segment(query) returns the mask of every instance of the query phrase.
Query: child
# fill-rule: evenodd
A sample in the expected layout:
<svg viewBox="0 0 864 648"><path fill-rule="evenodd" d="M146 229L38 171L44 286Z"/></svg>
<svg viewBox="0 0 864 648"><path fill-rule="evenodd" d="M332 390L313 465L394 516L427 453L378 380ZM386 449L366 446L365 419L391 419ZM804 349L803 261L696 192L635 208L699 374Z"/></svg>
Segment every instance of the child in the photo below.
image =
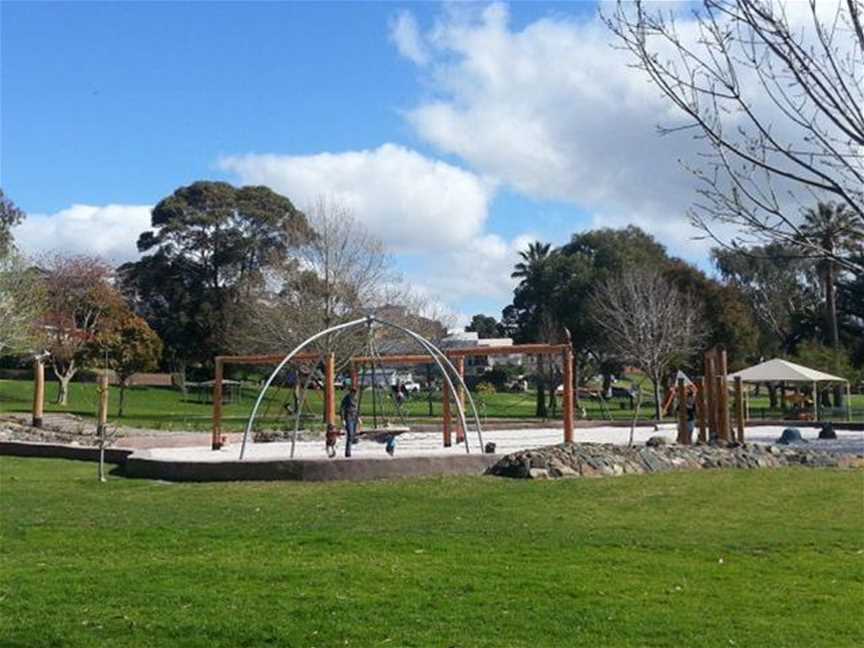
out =
<svg viewBox="0 0 864 648"><path fill-rule="evenodd" d="M396 435L389 435L387 438L385 449L388 455L394 456L396 445Z"/></svg>
<svg viewBox="0 0 864 648"><path fill-rule="evenodd" d="M338 439L341 435L341 433L332 423L327 425L327 428L325 438L325 448L328 458L334 458L336 454L336 446Z"/></svg>

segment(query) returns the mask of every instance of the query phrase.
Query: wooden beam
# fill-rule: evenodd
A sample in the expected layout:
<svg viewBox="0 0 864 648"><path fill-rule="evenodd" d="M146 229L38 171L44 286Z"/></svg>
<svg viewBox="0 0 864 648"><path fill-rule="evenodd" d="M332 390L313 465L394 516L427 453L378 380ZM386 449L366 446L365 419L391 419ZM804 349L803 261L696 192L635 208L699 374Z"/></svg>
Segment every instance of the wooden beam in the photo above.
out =
<svg viewBox="0 0 864 648"><path fill-rule="evenodd" d="M97 432L101 440L104 439L106 424L107 426L108 410L109 388L109 376L107 370L100 372L98 379L98 399L97 422Z"/></svg>
<svg viewBox="0 0 864 648"><path fill-rule="evenodd" d="M492 347L477 347L443 350L445 355L454 360L458 358L524 354L529 355L555 355L563 353L567 345L535 344ZM381 365L416 364L429 364L434 362L430 355L416 354L393 354L373 358L368 356L356 356L352 358L352 362L361 363L369 363L373 361Z"/></svg>
<svg viewBox="0 0 864 648"><path fill-rule="evenodd" d="M686 383L683 378L679 378L677 382L677 388L676 392L677 396L678 432L677 443L683 445L689 445L691 441L688 425L687 414L687 396Z"/></svg>
<svg viewBox="0 0 864 648"><path fill-rule="evenodd" d="M696 400L698 423L699 428L698 439L700 443L706 443L708 438L707 431L706 408L705 395L706 389L705 378L703 375L697 382L697 402Z"/></svg>
<svg viewBox="0 0 864 648"><path fill-rule="evenodd" d="M736 376L734 380L735 396L735 411L737 438L737 443L744 443L745 417L744 392L743 387L743 382L740 376Z"/></svg>
<svg viewBox="0 0 864 648"><path fill-rule="evenodd" d="M465 362L464 357L459 357L455 359L455 366L460 377L464 382L465 366ZM464 413L465 409L465 396L461 381L457 388L457 395ZM460 420L457 427L457 444L465 441L466 432L463 428Z"/></svg>
<svg viewBox="0 0 864 648"><path fill-rule="evenodd" d="M451 432L450 394L450 389L446 380L444 380L442 386L442 421L443 443L444 447L451 447L452 443Z"/></svg>
<svg viewBox="0 0 864 648"><path fill-rule="evenodd" d="M325 382L324 386L325 406L325 424L335 425L336 421L336 407L335 384L335 354L331 352L326 356L325 363Z"/></svg>
<svg viewBox="0 0 864 648"><path fill-rule="evenodd" d="M716 385L716 365L715 350L711 349L705 353L705 402L706 406L709 440L719 437L717 415L718 410L717 406Z"/></svg>
<svg viewBox="0 0 864 648"><path fill-rule="evenodd" d="M502 346L477 347L449 349L443 350L447 355L453 357L475 357L524 354L531 355L553 355L562 354L568 345L536 344L518 344L520 345Z"/></svg>
<svg viewBox="0 0 864 648"><path fill-rule="evenodd" d="M352 365L358 365L375 363L379 365L406 365L435 364L435 361L431 355L396 355L375 357L367 356L355 356L351 358Z"/></svg>
<svg viewBox="0 0 864 648"><path fill-rule="evenodd" d="M44 399L45 386L44 377L44 364L40 358L34 358L34 389L32 409L32 423L33 427L41 428L43 425Z"/></svg>
<svg viewBox="0 0 864 648"><path fill-rule="evenodd" d="M227 356L216 356L215 361L225 364L277 364L283 361L287 354L270 354L268 355L249 355ZM297 354L292 358L292 362L303 362L318 361L322 354L310 352L302 352Z"/></svg>
<svg viewBox="0 0 864 648"><path fill-rule="evenodd" d="M718 395L717 402L717 435L719 439L725 440L729 441L729 421L728 410L724 410L724 401L722 393L726 388L722 374L715 376L715 391Z"/></svg>
<svg viewBox="0 0 864 648"><path fill-rule="evenodd" d="M211 449L215 451L220 449L222 445L221 425L223 405L223 367L224 357L215 357L214 370L213 393L212 397L213 403L212 430L211 439Z"/></svg>
<svg viewBox="0 0 864 648"><path fill-rule="evenodd" d="M726 440L732 440L731 435L730 413L729 400L727 354L725 349L720 349L719 352L718 374L721 379L719 382L720 390L719 398L720 404L720 423L722 434L722 438Z"/></svg>
<svg viewBox="0 0 864 648"><path fill-rule="evenodd" d="M562 355L563 371L563 400L562 404L563 410L563 417L564 439L566 443L573 442L574 438L574 414L573 391L574 387L573 382L573 357L571 345L564 345L564 350Z"/></svg>

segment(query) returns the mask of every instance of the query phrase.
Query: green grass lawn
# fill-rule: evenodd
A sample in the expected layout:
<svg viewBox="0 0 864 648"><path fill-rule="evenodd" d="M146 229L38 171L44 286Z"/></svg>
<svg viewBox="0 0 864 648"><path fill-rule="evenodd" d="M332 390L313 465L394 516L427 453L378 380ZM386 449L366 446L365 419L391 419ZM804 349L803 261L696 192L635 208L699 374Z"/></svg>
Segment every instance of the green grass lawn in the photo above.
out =
<svg viewBox="0 0 864 648"><path fill-rule="evenodd" d="M496 646L864 646L864 472L795 469L685 473L553 482L514 481L492 478L432 478L356 484L249 483L171 484L114 478L104 485L95 481L95 464L0 457L0 643L4 646Z"/></svg>
<svg viewBox="0 0 864 648"><path fill-rule="evenodd" d="M158 429L210 430L212 406L209 402L202 402L193 394L185 396L177 390L166 388L134 387L127 390L125 414L121 420L116 417L120 389L111 388L109 418L113 422L129 426ZM485 418L516 418L535 419L535 393L499 393L482 396L474 394L480 415ZM65 412L89 418L95 418L97 405L96 385L90 383L71 383L69 405L64 407L52 403L56 394L56 382L47 382L45 408L46 412ZM0 412L30 412L32 400L32 382L27 380L0 380ZM583 398L580 404L589 420L630 420L633 414L624 399L615 399L605 404ZM290 397L288 389L270 389L261 412L268 425L293 428L293 418L282 414L282 406ZM240 430L249 416L257 391L250 387L245 389L239 402L227 404L224 409L224 429ZM430 415L426 394L415 395L404 405L403 414L409 419L421 419ZM310 412L310 422L317 422L322 412L322 392L309 390L306 411ZM780 417L780 412L767 410L767 396L751 400L751 411L755 417ZM376 409L394 422L399 421L393 401L382 396L383 404L379 402ZM853 395L852 403L858 421L864 419L864 395ZM362 407L364 418L371 418L373 410L371 392L365 391ZM440 394L433 394L433 416L441 417ZM649 419L653 413L652 404L643 404L641 416ZM845 410L835 417L845 421Z"/></svg>

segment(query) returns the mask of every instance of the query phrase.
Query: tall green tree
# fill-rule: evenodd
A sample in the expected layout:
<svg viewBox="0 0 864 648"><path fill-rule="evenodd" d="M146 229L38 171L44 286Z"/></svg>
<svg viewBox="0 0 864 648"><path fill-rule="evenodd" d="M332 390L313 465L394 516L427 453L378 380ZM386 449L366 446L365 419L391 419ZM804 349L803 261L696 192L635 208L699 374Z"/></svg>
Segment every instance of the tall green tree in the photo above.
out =
<svg viewBox="0 0 864 648"><path fill-rule="evenodd" d="M21 223L25 217L25 213L15 205L13 201L6 196L0 187L0 258L4 257L11 251L13 240L11 229L15 226Z"/></svg>
<svg viewBox="0 0 864 648"><path fill-rule="evenodd" d="M5 256L0 256L0 355L16 355L37 352L44 350L45 332L41 324L45 314L45 286L40 273L37 269L29 266L26 259L13 251Z"/></svg>
<svg viewBox="0 0 864 648"><path fill-rule="evenodd" d="M820 202L816 207L806 210L800 230L803 247L808 250L815 247L825 251L825 255L820 257L817 266L824 288L824 309L828 341L836 353L840 351L840 334L837 308L836 287L839 271L837 257L845 257L861 251L864 244L864 222L845 205L828 202Z"/></svg>
<svg viewBox="0 0 864 648"><path fill-rule="evenodd" d="M163 348L162 342L144 319L123 308L121 313L104 325L91 342L93 355L102 361L103 367L114 371L120 387L118 409L118 417L122 417L124 413L125 395L131 379L134 374L155 369L159 363Z"/></svg>
<svg viewBox="0 0 864 648"><path fill-rule="evenodd" d="M778 244L771 244L763 246L728 248L716 248L711 252L714 263L723 281L739 290L747 301L759 328L758 346L762 355L790 355L794 353L797 345L812 335L812 330L817 319L825 320L820 317L820 282L810 260L801 256L799 250Z"/></svg>
<svg viewBox="0 0 864 648"><path fill-rule="evenodd" d="M519 252L520 261L515 264L511 278L520 280L514 292L513 309L504 316L512 321L512 328L518 341L538 341L551 342L556 335L556 315L551 292L554 287L551 270L556 257L551 244L534 241L525 249ZM546 368L545 357L537 355L537 368L536 377L537 387L536 416L545 418L548 414L546 398Z"/></svg>
<svg viewBox="0 0 864 648"><path fill-rule="evenodd" d="M480 338L489 338L500 337L502 333L500 325L494 317L481 314L475 314L472 318L470 322L466 327L466 331L471 332L476 332Z"/></svg>
<svg viewBox="0 0 864 648"><path fill-rule="evenodd" d="M199 181L179 189L158 203L152 212L152 231L143 232L138 241L139 250L147 254L138 262L124 266L121 271L125 291L169 347L169 354L181 369L189 361L209 363L213 356L227 349L230 327L245 325L243 302L251 298L253 287L260 286L265 268L284 259L292 251L315 236L303 213L288 199L263 186L236 187L224 182Z"/></svg>
<svg viewBox="0 0 864 648"><path fill-rule="evenodd" d="M719 346L726 349L730 368L734 371L743 367L759 357L759 329L752 309L742 290L732 283L724 284L710 277L694 266L679 259L673 259L663 274L675 287L698 305L701 318L699 323L701 343L708 348ZM693 373L702 374L702 358L697 355L689 359L689 368ZM668 325L675 326L677 321L673 318Z"/></svg>

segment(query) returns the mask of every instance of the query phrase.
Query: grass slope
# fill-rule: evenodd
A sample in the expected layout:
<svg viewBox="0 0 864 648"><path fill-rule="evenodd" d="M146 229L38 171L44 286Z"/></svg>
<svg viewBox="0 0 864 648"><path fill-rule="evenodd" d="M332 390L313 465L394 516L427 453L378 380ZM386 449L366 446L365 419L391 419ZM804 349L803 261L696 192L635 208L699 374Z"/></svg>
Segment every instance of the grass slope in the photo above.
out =
<svg viewBox="0 0 864 648"><path fill-rule="evenodd" d="M106 484L96 483L93 464L0 457L0 558L0 644L7 646L442 646L852 646L864 644L864 473L818 470L715 471L556 482L509 481L491 478L441 478L355 484L258 483L178 485L113 478Z"/></svg>

